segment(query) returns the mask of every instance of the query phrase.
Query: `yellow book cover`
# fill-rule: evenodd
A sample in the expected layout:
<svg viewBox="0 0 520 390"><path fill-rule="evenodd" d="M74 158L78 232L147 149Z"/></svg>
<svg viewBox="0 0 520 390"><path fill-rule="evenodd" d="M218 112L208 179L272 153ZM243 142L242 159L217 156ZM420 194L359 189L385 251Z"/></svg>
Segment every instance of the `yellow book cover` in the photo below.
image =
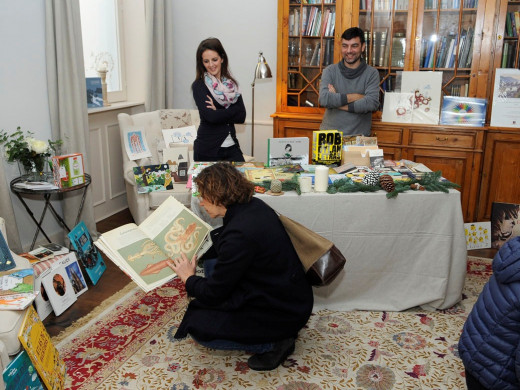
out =
<svg viewBox="0 0 520 390"><path fill-rule="evenodd" d="M19 332L18 337L38 373L48 389L58 390L63 389L66 371L65 362L60 357L58 351L52 343L51 339L37 313L33 306L30 306L26 313L25 317Z"/></svg>
<svg viewBox="0 0 520 390"><path fill-rule="evenodd" d="M343 140L343 133L338 130L318 130L313 132L312 155L312 164L335 164L339 165L341 163Z"/></svg>

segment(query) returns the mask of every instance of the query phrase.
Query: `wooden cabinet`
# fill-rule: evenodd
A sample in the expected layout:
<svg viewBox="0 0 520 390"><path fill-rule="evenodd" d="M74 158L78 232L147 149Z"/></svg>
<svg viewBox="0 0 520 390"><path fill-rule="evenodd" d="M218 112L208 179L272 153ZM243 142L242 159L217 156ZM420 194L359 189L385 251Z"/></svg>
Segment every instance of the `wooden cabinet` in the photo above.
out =
<svg viewBox="0 0 520 390"><path fill-rule="evenodd" d="M487 133L481 184L477 220L489 220L491 216L491 210L493 201L520 204L520 131L512 129L506 129L490 128Z"/></svg>
<svg viewBox="0 0 520 390"><path fill-rule="evenodd" d="M464 219L467 223L475 219L478 190L480 179L479 172L481 168L483 151L484 138L485 130L480 128L468 129L454 127L427 125L416 127L378 122L373 125L372 135L377 136L379 146L384 150L385 158L397 159L406 159L424 164L434 171L440 170L445 178L460 185L461 199Z"/></svg>

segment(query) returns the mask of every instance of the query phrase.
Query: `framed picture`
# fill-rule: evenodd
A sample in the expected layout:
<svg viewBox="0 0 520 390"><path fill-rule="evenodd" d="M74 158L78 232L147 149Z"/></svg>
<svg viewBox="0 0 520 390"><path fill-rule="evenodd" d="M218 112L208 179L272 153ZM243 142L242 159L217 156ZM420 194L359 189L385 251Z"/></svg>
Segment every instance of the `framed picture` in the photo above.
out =
<svg viewBox="0 0 520 390"><path fill-rule="evenodd" d="M500 249L503 244L513 237L520 235L520 204L493 202L492 206L491 221L491 244L492 248Z"/></svg>
<svg viewBox="0 0 520 390"><path fill-rule="evenodd" d="M102 91L101 77L87 77L86 80L87 102L87 108L99 108L104 106Z"/></svg>

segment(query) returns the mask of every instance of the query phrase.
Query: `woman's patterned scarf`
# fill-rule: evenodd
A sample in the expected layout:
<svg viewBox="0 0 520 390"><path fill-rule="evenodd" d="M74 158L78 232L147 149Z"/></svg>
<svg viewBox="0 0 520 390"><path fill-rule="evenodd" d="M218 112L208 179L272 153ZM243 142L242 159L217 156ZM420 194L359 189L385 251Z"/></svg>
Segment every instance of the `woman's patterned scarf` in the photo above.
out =
<svg viewBox="0 0 520 390"><path fill-rule="evenodd" d="M204 79L205 83L213 97L218 103L226 108L233 104L239 99L240 93L238 90L238 86L232 80L222 76L220 80L213 76L206 71L204 74Z"/></svg>

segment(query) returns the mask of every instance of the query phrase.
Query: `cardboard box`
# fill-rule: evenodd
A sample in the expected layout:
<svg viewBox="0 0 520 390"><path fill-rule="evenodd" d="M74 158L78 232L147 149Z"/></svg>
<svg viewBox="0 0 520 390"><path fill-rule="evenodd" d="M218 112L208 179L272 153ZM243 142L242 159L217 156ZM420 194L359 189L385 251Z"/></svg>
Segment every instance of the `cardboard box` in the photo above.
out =
<svg viewBox="0 0 520 390"><path fill-rule="evenodd" d="M362 146L358 146L352 145L353 146L348 146L348 150L342 150L342 164L348 163L352 163L356 166L370 166L370 158L368 150L373 150L378 149L377 145Z"/></svg>
<svg viewBox="0 0 520 390"><path fill-rule="evenodd" d="M85 178L83 158L81 153L64 155L52 157L54 184L60 188L68 188L85 183Z"/></svg>

